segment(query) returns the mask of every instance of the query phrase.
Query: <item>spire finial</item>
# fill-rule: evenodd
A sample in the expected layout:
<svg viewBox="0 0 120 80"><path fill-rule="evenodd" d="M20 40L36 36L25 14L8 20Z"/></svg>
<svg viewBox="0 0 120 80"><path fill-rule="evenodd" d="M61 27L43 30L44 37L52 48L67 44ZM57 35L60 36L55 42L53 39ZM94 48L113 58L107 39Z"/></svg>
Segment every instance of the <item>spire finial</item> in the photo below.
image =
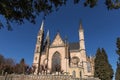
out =
<svg viewBox="0 0 120 80"><path fill-rule="evenodd" d="M43 30L44 24L44 20L42 20L42 22L40 30Z"/></svg>
<svg viewBox="0 0 120 80"><path fill-rule="evenodd" d="M82 20L80 20L80 28L78 29L82 30L83 29L82 26Z"/></svg>

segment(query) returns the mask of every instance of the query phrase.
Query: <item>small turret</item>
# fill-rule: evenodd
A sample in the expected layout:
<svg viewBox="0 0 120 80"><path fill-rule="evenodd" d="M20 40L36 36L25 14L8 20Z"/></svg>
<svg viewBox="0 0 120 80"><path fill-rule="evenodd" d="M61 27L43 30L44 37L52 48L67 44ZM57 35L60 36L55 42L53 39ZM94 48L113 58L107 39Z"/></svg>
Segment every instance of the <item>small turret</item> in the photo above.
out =
<svg viewBox="0 0 120 80"><path fill-rule="evenodd" d="M80 25L79 30L83 30L82 23L82 21L80 21Z"/></svg>
<svg viewBox="0 0 120 80"><path fill-rule="evenodd" d="M80 23L79 34L79 38L80 50L85 50L85 46L84 37L84 32L81 21Z"/></svg>

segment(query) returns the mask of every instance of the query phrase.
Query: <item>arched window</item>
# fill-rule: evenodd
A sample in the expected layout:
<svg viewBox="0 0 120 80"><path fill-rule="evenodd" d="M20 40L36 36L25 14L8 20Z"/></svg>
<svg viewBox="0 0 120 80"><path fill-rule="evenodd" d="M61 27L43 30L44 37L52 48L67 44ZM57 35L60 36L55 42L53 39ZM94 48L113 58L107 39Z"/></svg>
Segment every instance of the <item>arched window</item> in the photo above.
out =
<svg viewBox="0 0 120 80"><path fill-rule="evenodd" d="M90 62L87 62L87 66L88 72L91 72L91 66Z"/></svg>
<svg viewBox="0 0 120 80"><path fill-rule="evenodd" d="M61 61L60 54L57 52L53 54L52 61L52 72L60 72L61 70Z"/></svg>
<svg viewBox="0 0 120 80"><path fill-rule="evenodd" d="M73 77L76 77L76 72L74 70L72 73Z"/></svg>

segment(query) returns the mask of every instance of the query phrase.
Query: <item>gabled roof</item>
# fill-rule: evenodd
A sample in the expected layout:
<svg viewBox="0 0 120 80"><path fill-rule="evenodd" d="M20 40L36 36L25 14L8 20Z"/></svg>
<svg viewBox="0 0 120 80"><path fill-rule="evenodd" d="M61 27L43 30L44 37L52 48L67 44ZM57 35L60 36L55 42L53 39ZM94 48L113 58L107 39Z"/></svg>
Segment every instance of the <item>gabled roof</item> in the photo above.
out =
<svg viewBox="0 0 120 80"><path fill-rule="evenodd" d="M64 45L64 42L61 37L59 33L58 32L54 39L51 45L52 46L60 46Z"/></svg>
<svg viewBox="0 0 120 80"><path fill-rule="evenodd" d="M79 50L79 46L80 48L79 43L80 42L72 42L74 43L69 43L69 49L72 50Z"/></svg>

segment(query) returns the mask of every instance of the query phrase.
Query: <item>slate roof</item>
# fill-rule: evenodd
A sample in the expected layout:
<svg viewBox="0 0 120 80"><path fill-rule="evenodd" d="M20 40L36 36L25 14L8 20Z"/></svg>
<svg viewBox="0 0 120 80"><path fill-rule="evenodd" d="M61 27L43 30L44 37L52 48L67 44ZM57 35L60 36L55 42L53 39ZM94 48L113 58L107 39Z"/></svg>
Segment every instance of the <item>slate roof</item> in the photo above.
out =
<svg viewBox="0 0 120 80"><path fill-rule="evenodd" d="M72 42L74 43L69 43L69 49L72 50L79 50L79 42Z"/></svg>

